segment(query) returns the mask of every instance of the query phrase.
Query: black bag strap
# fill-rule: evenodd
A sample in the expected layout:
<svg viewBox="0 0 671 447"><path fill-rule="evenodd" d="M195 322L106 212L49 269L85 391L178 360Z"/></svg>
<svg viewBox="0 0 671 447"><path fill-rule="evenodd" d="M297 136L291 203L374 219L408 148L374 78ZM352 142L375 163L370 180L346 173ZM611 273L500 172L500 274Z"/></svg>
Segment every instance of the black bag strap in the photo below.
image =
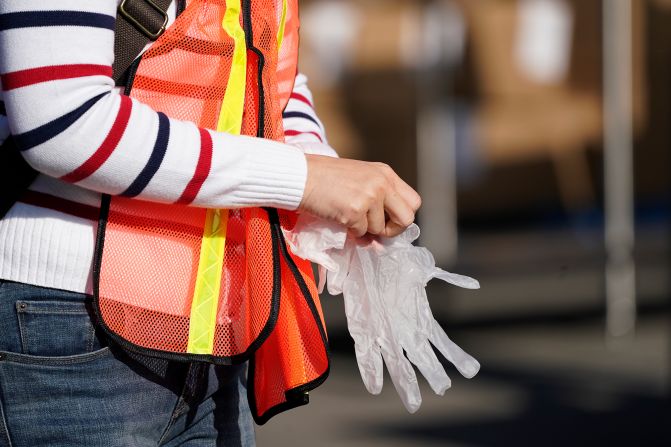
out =
<svg viewBox="0 0 671 447"><path fill-rule="evenodd" d="M0 219L4 216L34 180L37 174L25 161L15 146L11 136L9 136L0 146Z"/></svg>
<svg viewBox="0 0 671 447"><path fill-rule="evenodd" d="M146 45L150 41L154 41L165 31L168 21L167 11L172 1L168 0L123 0L119 6L115 28L115 40L113 72L113 77L118 86L123 84L122 79L128 68Z"/></svg>
<svg viewBox="0 0 671 447"><path fill-rule="evenodd" d="M167 12L172 0L123 0L118 9L115 30L115 40L113 72L113 77L117 85L125 85L125 75L129 67L140 53L147 43L157 39L165 31L168 20ZM0 219L4 216L35 179L38 174L23 159L10 136L0 146ZM177 0L177 14L185 8L185 0Z"/></svg>

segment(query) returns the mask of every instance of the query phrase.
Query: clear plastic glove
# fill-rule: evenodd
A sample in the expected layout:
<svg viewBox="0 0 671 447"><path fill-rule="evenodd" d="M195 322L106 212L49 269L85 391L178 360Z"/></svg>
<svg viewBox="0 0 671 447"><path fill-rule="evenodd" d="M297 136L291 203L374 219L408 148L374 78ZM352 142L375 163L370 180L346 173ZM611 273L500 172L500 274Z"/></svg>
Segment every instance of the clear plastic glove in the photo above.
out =
<svg viewBox="0 0 671 447"><path fill-rule="evenodd" d="M294 254L320 264L320 291L324 285L324 278L328 277L328 291L333 295L343 293L349 332L354 340L358 367L367 390L373 394L380 393L383 383L383 359L386 364L395 387L407 410L413 414L421 406L421 396L412 363L416 366L437 394L442 395L452 383L431 347L432 343L466 377L471 378L479 371L479 363L450 340L433 316L428 303L425 288L430 279L437 278L458 286L473 289L480 288L477 280L447 272L436 267L434 258L426 248L412 246L412 242L419 236L419 228L414 224L400 236L393 238L352 238L342 227L302 214L294 230L285 234Z"/></svg>

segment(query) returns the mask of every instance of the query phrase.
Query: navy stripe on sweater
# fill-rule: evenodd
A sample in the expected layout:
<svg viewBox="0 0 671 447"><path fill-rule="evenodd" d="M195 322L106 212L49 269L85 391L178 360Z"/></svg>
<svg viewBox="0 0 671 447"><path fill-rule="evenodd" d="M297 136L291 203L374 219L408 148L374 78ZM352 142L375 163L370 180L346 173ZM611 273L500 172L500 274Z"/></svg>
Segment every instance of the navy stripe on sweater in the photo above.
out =
<svg viewBox="0 0 671 447"><path fill-rule="evenodd" d="M314 118L308 114L301 112L284 112L283 115L282 115L284 119L291 118L302 118L307 119L311 121L316 124L320 129L321 127L318 121Z"/></svg>
<svg viewBox="0 0 671 447"><path fill-rule="evenodd" d="M28 11L0 14L0 31L21 28L56 26L78 26L100 28L108 29L114 31L115 25L115 17L104 14L79 11L67 11Z"/></svg>
<svg viewBox="0 0 671 447"><path fill-rule="evenodd" d="M81 117L103 97L109 93L105 92L98 95L90 99L80 106L72 111L54 120L32 130L14 136L15 143L21 151L25 151L44 143L60 134L68 128Z"/></svg>
<svg viewBox="0 0 671 447"><path fill-rule="evenodd" d="M158 112L159 123L159 127L156 141L148 162L140 173L127 190L120 194L123 196L130 197L137 197L146 187L158 170L164 158L168 145L170 134L170 123L168 118L164 113Z"/></svg>

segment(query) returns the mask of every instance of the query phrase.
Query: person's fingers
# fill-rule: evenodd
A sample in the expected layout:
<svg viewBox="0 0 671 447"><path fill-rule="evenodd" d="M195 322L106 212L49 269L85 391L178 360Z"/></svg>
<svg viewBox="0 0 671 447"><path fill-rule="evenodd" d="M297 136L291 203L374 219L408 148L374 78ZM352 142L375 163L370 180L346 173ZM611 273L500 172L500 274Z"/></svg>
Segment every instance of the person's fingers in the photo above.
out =
<svg viewBox="0 0 671 447"><path fill-rule="evenodd" d="M402 226L391 220L388 220L386 223L384 232L384 236L387 237L395 237L401 234L405 231L406 227Z"/></svg>
<svg viewBox="0 0 671 447"><path fill-rule="evenodd" d="M415 213L421 203L420 196L388 166L384 164L333 158L309 154L305 156L308 163L308 177L299 209L324 219L338 222L350 229L353 235L360 237L367 232L377 235L394 236L399 234L414 221ZM392 224L386 223L382 213L374 207L381 207L387 213Z"/></svg>
<svg viewBox="0 0 671 447"><path fill-rule="evenodd" d="M396 191L412 210L414 213L421 207L421 198L417 192L400 177L398 175L392 168L385 164L379 164L386 177Z"/></svg>
<svg viewBox="0 0 671 447"><path fill-rule="evenodd" d="M389 216L390 220L403 227L406 228L414 222L415 214L414 212L404 199L394 190L387 192L384 199L384 208Z"/></svg>
<svg viewBox="0 0 671 447"><path fill-rule="evenodd" d="M397 175L394 175L392 180L394 185L396 189L399 194L403 199L409 205L413 212L416 212L421 206L422 201L420 195L416 191Z"/></svg>
<svg viewBox="0 0 671 447"><path fill-rule="evenodd" d="M374 204L368 211L367 217L367 221L368 225L367 232L374 235L380 235L385 233L385 214L384 209L381 202L378 204Z"/></svg>
<svg viewBox="0 0 671 447"><path fill-rule="evenodd" d="M357 220L349 226L349 230L356 238L363 237L368 231L368 221L365 215Z"/></svg>

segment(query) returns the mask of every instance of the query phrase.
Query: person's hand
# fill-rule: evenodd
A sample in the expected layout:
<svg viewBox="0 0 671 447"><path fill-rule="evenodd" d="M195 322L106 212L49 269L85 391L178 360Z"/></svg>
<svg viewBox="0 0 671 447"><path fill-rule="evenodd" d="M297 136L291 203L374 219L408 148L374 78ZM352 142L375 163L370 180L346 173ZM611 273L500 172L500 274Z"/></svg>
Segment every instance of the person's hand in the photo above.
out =
<svg viewBox="0 0 671 447"><path fill-rule="evenodd" d="M416 212L421 204L421 199L417 192L406 183L387 165L348 159L340 159L316 155L306 155L308 170L306 186L299 210L324 219L337 222L345 226L358 237L370 234L391 237L398 235L414 222Z"/></svg>

